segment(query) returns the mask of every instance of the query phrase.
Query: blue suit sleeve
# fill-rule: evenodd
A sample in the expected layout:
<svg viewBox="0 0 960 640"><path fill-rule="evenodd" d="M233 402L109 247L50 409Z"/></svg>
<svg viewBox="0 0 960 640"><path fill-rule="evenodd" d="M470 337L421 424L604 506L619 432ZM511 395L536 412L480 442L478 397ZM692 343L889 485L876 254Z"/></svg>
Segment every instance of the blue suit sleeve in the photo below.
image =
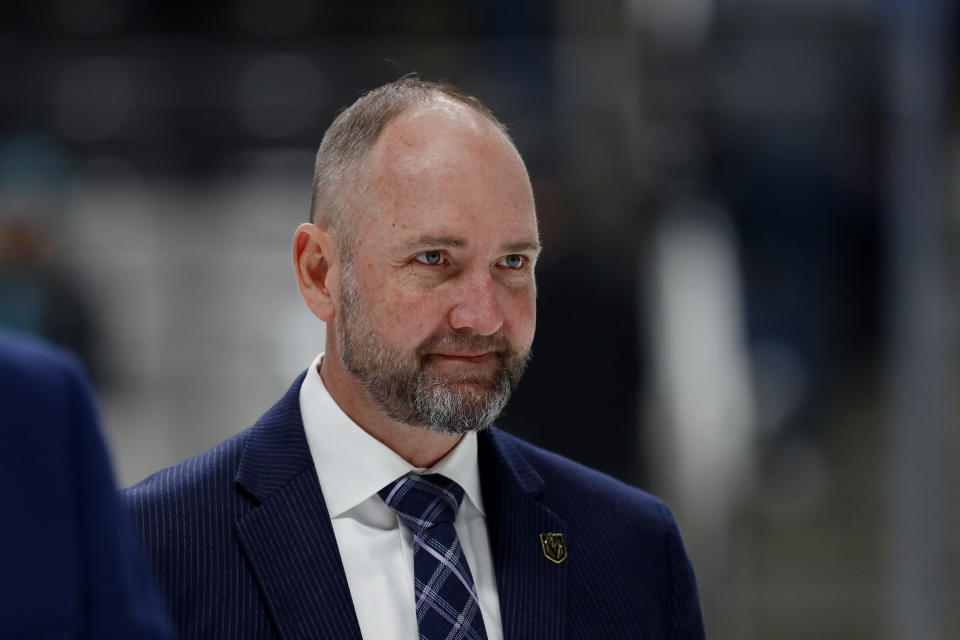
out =
<svg viewBox="0 0 960 640"><path fill-rule="evenodd" d="M117 496L105 443L99 430L92 391L77 360L43 343L0 332L0 414L4 445L0 450L0 484L6 492L0 537L3 568L0 572L0 635L5 639L38 638L91 639L133 638L159 640L173 637L165 612Z"/></svg>
<svg viewBox="0 0 960 640"><path fill-rule="evenodd" d="M95 412L85 378L75 375L71 393L77 424L77 441L74 450L77 467L76 477L82 480L77 486L76 500L81 514L86 514L77 533L85 562L86 578L81 591L81 610L87 618L81 622L84 638L142 638L146 640L171 638L172 634L152 577L148 572L128 516L120 506L105 445L97 426Z"/></svg>
<svg viewBox="0 0 960 640"><path fill-rule="evenodd" d="M664 522L670 556L671 591L670 596L671 637L677 640L704 640L705 632L695 575L692 564L684 547L679 529L673 514L667 506L661 503L661 512Z"/></svg>

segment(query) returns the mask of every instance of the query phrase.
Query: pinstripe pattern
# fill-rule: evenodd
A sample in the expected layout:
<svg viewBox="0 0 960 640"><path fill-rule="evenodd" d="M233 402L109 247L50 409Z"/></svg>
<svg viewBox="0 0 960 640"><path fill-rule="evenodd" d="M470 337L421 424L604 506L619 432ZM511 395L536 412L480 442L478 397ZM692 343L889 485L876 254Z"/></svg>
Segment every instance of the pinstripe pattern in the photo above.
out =
<svg viewBox="0 0 960 640"><path fill-rule="evenodd" d="M505 638L540 639L580 638L697 640L705 637L694 576L672 515L663 503L646 493L494 429L480 440L481 480L497 580ZM538 532L564 532L569 557L561 565L552 564L541 553L537 536Z"/></svg>
<svg viewBox="0 0 960 640"><path fill-rule="evenodd" d="M333 532L303 431L298 396L302 375L284 397L251 428L205 454L154 475L122 493L147 546L181 639L361 639ZM694 576L671 513L658 499L492 428L478 437L481 483L498 588L504 637L510 640L550 640L591 638L696 640L704 637ZM545 559L538 540L541 532L563 532L569 556L561 565Z"/></svg>
<svg viewBox="0 0 960 640"><path fill-rule="evenodd" d="M152 558L180 638L215 639L318 638L361 639L329 518L309 454L299 413L298 395L302 375L287 394L254 426L211 451L152 476L123 493Z"/></svg>

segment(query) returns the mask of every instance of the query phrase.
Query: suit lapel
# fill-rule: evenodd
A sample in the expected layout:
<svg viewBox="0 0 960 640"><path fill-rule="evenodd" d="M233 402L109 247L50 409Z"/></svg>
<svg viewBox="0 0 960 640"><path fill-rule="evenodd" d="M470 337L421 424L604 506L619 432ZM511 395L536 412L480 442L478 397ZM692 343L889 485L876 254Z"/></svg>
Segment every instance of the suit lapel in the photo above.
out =
<svg viewBox="0 0 960 640"><path fill-rule="evenodd" d="M303 378L302 374L283 398L251 428L236 477L238 488L257 505L235 523L234 529L277 630L281 640L319 639L363 640L328 513L310 455L299 410L299 391ZM543 480L502 433L492 427L478 435L479 461L487 524L496 575L505 640L558 640L563 639L566 608L568 561L556 565L545 557L539 539L541 533L564 531L564 522L537 500L544 487Z"/></svg>
<svg viewBox="0 0 960 640"><path fill-rule="evenodd" d="M306 440L299 409L299 390L303 379L302 375L282 399L251 429L236 477L237 484L257 505L235 524L234 529L253 572L279 635L283 640L314 639L361 640L361 635L334 534Z"/></svg>
<svg viewBox="0 0 960 640"><path fill-rule="evenodd" d="M566 608L568 561L556 564L545 557L540 541L540 533L564 532L564 522L538 501L544 485L543 480L506 438L494 427L479 434L479 457L483 497L499 595L502 622L505 640L558 640L563 638Z"/></svg>

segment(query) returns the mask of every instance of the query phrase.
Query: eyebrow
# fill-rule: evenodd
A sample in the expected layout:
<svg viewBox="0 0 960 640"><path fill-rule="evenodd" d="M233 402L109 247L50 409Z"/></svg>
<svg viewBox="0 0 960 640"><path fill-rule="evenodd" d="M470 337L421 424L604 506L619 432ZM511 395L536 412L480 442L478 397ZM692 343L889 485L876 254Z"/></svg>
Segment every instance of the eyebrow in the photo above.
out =
<svg viewBox="0 0 960 640"><path fill-rule="evenodd" d="M521 253L526 252L539 253L541 249L539 242L533 241L523 241L506 244L502 248L505 252L512 253Z"/></svg>
<svg viewBox="0 0 960 640"><path fill-rule="evenodd" d="M425 246L436 246L458 248L462 248L466 246L466 241L462 238L447 236L438 236L424 235L405 243L407 247L413 249Z"/></svg>
<svg viewBox="0 0 960 640"><path fill-rule="evenodd" d="M404 243L408 248L413 249L427 246L460 248L464 248L467 243L464 238L452 236L440 236L424 235ZM513 253L530 252L539 253L541 246L538 241L519 241L505 244L501 248L502 252Z"/></svg>

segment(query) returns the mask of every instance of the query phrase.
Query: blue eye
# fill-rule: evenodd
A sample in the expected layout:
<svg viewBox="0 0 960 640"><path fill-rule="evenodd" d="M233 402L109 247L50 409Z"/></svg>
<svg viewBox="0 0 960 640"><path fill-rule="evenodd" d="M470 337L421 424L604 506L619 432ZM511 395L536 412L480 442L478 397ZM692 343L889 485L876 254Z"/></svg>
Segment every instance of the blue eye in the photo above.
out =
<svg viewBox="0 0 960 640"><path fill-rule="evenodd" d="M501 258L498 262L499 265L512 269L519 269L523 267L525 263L525 256L518 254L511 254Z"/></svg>
<svg viewBox="0 0 960 640"><path fill-rule="evenodd" d="M433 266L441 264L443 261L443 254L439 251L426 251L415 256L415 260L423 264Z"/></svg>

